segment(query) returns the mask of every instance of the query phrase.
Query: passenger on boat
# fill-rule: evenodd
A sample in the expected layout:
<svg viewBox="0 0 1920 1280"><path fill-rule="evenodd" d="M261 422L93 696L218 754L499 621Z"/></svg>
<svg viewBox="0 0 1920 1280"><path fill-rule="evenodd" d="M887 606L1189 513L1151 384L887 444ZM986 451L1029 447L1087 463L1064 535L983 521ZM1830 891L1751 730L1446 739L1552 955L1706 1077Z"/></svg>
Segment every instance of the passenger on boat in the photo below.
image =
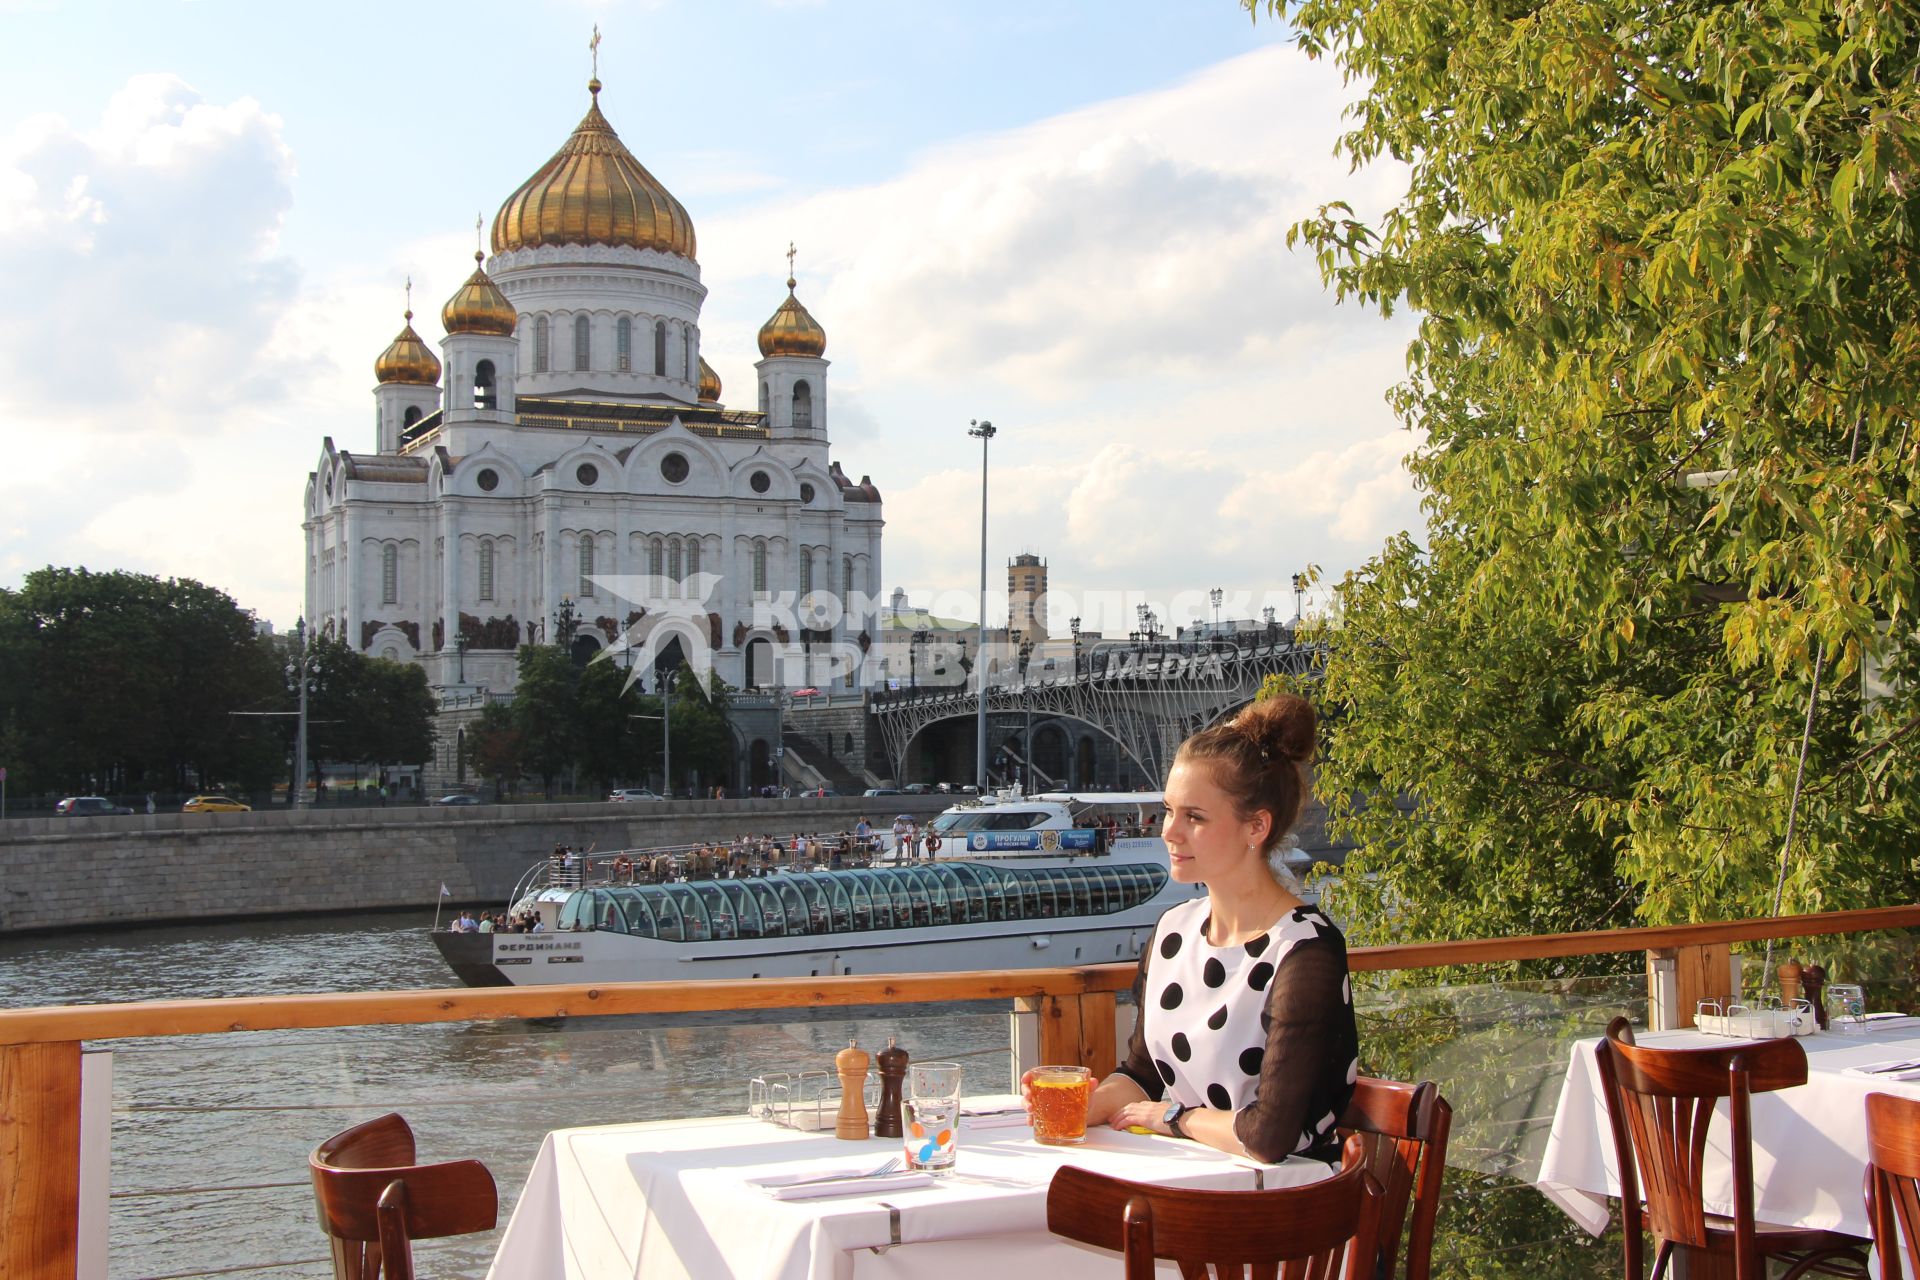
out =
<svg viewBox="0 0 1920 1280"><path fill-rule="evenodd" d="M494 918L490 915L482 915L479 920L476 932L489 934L495 931L495 927Z"/></svg>
<svg viewBox="0 0 1920 1280"><path fill-rule="evenodd" d="M1307 791L1305 768L1314 753L1316 719L1310 703L1287 694L1255 704L1233 720L1204 730L1184 742L1167 777L1165 834L1173 880L1205 884L1208 893L1167 910L1142 955L1134 992L1140 1015L1121 1068L1101 1082L1093 1094L1087 1122L1147 1128L1271 1163L1295 1154L1333 1162L1340 1155L1336 1124L1350 1099L1360 1062L1344 938L1326 915L1307 903L1274 854L1299 817Z"/></svg>

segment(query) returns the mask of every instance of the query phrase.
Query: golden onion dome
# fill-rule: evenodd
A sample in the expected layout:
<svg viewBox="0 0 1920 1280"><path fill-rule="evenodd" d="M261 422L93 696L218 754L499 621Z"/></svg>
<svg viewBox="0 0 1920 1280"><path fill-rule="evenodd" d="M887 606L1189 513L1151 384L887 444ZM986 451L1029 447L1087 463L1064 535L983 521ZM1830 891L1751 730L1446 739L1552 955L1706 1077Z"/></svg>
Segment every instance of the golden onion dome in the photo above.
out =
<svg viewBox="0 0 1920 1280"><path fill-rule="evenodd" d="M759 349L763 357L786 356L822 357L827 343L825 331L795 296L796 281L791 275L787 281L789 296L761 328L758 337Z"/></svg>
<svg viewBox="0 0 1920 1280"><path fill-rule="evenodd" d="M517 313L505 296L486 274L482 265L483 253L475 251L476 270L444 305L442 313L443 327L448 334L476 334L511 337L517 324Z"/></svg>
<svg viewBox="0 0 1920 1280"><path fill-rule="evenodd" d="M703 403L719 403L722 391L722 383L717 373L702 356L699 360L698 400Z"/></svg>
<svg viewBox="0 0 1920 1280"><path fill-rule="evenodd" d="M401 331L375 362L376 379L380 384L397 383L434 385L439 382L442 364L411 326L412 313L410 309L405 312L406 323Z"/></svg>
<svg viewBox="0 0 1920 1280"><path fill-rule="evenodd" d="M599 80L588 82L594 102L564 145L500 207L491 229L491 246L496 253L544 245L603 245L656 250L695 259L695 230L686 209L629 152L598 108Z"/></svg>

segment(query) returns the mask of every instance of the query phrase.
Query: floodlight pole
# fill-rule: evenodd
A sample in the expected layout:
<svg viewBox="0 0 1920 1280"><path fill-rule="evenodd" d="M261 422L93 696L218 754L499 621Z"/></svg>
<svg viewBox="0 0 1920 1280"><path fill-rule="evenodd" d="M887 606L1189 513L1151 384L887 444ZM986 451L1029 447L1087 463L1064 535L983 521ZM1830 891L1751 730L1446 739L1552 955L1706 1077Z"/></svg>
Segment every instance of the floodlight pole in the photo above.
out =
<svg viewBox="0 0 1920 1280"><path fill-rule="evenodd" d="M979 611L976 635L976 660L978 704L977 717L976 776L983 795L987 785L987 706L985 626L988 573L987 541L988 531L988 454L990 441L997 433L991 421L975 420L970 425L968 434L982 442L981 547Z"/></svg>

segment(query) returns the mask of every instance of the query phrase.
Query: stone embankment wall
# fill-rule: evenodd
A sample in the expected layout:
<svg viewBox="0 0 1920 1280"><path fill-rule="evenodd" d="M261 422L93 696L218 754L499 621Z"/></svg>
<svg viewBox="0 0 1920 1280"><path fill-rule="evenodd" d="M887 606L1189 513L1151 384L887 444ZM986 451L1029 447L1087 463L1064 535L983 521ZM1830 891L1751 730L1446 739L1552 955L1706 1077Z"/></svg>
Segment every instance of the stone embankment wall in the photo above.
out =
<svg viewBox="0 0 1920 1280"><path fill-rule="evenodd" d="M444 882L455 905L500 906L527 869L557 843L603 851L681 845L751 834L847 831L863 816L883 827L898 813L936 814L952 802L946 795L794 800L677 801L648 804L499 805L138 816L128 818L18 819L0 823L0 931L17 932L421 906L432 909Z"/></svg>

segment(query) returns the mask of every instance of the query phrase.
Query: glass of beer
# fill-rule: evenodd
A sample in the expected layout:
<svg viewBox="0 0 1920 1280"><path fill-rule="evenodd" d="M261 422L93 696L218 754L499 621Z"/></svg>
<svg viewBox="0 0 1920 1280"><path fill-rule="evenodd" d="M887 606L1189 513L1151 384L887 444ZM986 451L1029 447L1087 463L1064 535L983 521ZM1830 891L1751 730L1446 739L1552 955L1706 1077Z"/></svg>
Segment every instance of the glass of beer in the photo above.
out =
<svg viewBox="0 0 1920 1280"><path fill-rule="evenodd" d="M1081 1066L1040 1066L1027 1073L1023 1081L1035 1141L1049 1145L1075 1145L1085 1142L1086 1122L1093 1085L1091 1069Z"/></svg>

